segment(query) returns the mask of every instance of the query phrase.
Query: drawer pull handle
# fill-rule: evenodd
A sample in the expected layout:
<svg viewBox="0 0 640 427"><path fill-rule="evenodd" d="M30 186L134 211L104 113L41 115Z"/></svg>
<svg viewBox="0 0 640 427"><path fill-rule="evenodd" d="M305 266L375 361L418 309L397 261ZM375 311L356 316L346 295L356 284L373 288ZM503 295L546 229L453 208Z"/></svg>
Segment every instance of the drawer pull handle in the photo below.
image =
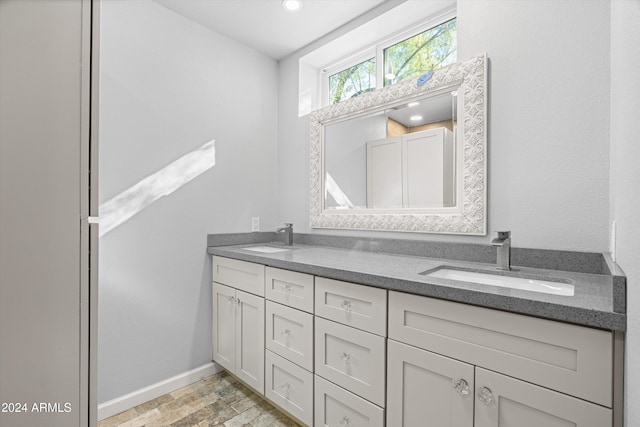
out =
<svg viewBox="0 0 640 427"><path fill-rule="evenodd" d="M453 387L456 392L463 396L469 395L470 390L469 387L468 383L463 379L458 379L454 381L453 382Z"/></svg>
<svg viewBox="0 0 640 427"><path fill-rule="evenodd" d="M351 354L347 352L343 352L343 353L340 358L346 363L349 364L351 361L352 356Z"/></svg>
<svg viewBox="0 0 640 427"><path fill-rule="evenodd" d="M291 294L292 288L290 285L284 285L283 284L282 289L286 294Z"/></svg>
<svg viewBox="0 0 640 427"><path fill-rule="evenodd" d="M289 329L285 329L280 333L283 335L288 338L291 338L292 336L292 331Z"/></svg>
<svg viewBox="0 0 640 427"><path fill-rule="evenodd" d="M492 391L487 387L480 387L478 391L478 399L483 403L486 405L490 405L490 404L494 403L494 397Z"/></svg>
<svg viewBox="0 0 640 427"><path fill-rule="evenodd" d="M348 426L350 425L350 421L348 417L344 416L340 421L340 425L344 426Z"/></svg>
<svg viewBox="0 0 640 427"><path fill-rule="evenodd" d="M352 308L351 307L351 301L345 300L343 300L341 304L342 307L345 311L350 312Z"/></svg>

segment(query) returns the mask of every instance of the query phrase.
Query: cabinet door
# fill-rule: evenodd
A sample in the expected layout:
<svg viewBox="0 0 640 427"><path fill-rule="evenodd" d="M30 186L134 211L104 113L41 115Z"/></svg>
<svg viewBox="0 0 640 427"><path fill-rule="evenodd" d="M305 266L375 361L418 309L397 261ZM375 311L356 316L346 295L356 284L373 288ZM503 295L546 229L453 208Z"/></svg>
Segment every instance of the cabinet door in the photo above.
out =
<svg viewBox="0 0 640 427"><path fill-rule="evenodd" d="M606 427L612 427L612 410L541 387L476 367L476 402L475 407L476 427Z"/></svg>
<svg viewBox="0 0 640 427"><path fill-rule="evenodd" d="M235 342L235 316L236 306L235 289L217 283L213 283L213 292L212 340L213 348L213 360L218 363L231 372L235 372L235 353L236 349Z"/></svg>
<svg viewBox="0 0 640 427"><path fill-rule="evenodd" d="M425 425L425 420L429 420L428 425L443 427L473 427L474 405L474 366L410 346L389 340L388 344L387 395L387 426L400 427L411 427Z"/></svg>
<svg viewBox="0 0 640 427"><path fill-rule="evenodd" d="M404 135L402 139L403 202L405 207L425 207L452 206L454 193L454 162L452 133L444 127Z"/></svg>
<svg viewBox="0 0 640 427"><path fill-rule="evenodd" d="M402 193L402 160L401 141L400 137L393 137L380 140L367 142L367 183L366 187L367 191L367 207L372 208L397 208L403 206Z"/></svg>
<svg viewBox="0 0 640 427"><path fill-rule="evenodd" d="M236 348L235 352L236 358L235 366L236 366L235 372L238 377L264 396L264 320L265 306L264 299L241 291L236 291L237 308L236 317Z"/></svg>

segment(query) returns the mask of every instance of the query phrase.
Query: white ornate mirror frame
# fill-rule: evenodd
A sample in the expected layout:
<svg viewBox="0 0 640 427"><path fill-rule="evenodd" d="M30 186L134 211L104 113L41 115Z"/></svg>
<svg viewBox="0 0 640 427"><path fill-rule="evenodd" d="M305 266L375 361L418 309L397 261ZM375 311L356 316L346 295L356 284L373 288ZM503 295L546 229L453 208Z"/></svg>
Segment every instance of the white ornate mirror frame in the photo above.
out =
<svg viewBox="0 0 640 427"><path fill-rule="evenodd" d="M487 55L480 55L435 71L429 80L420 86L417 78L386 87L313 112L310 119L310 227L315 228L327 228L479 235L486 235L486 207L487 181L486 177L487 147L486 135L487 75ZM324 208L324 176L323 153L324 126L331 123L357 117L421 97L439 94L457 87L459 101L458 128L462 127L462 140L458 142L462 148L457 160L459 181L456 206L451 208L397 209L330 210Z"/></svg>

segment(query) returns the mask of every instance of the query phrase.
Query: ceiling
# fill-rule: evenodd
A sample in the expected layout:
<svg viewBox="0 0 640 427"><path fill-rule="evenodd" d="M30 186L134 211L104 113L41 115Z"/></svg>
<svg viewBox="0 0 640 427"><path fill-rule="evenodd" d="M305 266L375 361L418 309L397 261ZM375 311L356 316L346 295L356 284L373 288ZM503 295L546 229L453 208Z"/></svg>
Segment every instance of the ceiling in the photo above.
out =
<svg viewBox="0 0 640 427"><path fill-rule="evenodd" d="M302 0L303 5L300 10L293 12L285 10L281 5L281 0L153 0L185 17L263 53L278 61L385 2L385 0Z"/></svg>

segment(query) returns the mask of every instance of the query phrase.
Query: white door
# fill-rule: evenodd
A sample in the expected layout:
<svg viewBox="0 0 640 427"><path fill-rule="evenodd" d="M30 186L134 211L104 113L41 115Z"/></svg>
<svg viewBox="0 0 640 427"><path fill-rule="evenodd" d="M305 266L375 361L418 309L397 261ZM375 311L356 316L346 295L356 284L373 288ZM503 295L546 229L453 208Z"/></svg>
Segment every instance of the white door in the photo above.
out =
<svg viewBox="0 0 640 427"><path fill-rule="evenodd" d="M476 367L476 403L475 407L476 427L606 427L612 427L612 410L541 387Z"/></svg>
<svg viewBox="0 0 640 427"><path fill-rule="evenodd" d="M0 426L86 427L96 424L96 352L97 332L96 227L88 225L88 216L98 214L88 200L97 200L96 172L91 179L89 175L90 150L95 162L98 150L96 143L98 113L96 100L99 94L89 87L97 82L96 52L91 53L91 40L99 40L99 28L92 28L92 13L97 16L100 5L93 6L91 0L44 1L0 1L0 374ZM35 410L44 404L49 410Z"/></svg>
<svg viewBox="0 0 640 427"><path fill-rule="evenodd" d="M213 282L213 302L212 336L213 350L213 360L232 372L235 372L236 332L236 321L235 317L236 307L235 289Z"/></svg>
<svg viewBox="0 0 640 427"><path fill-rule="evenodd" d="M387 399L387 427L410 427L428 425L443 427L472 427L474 413L474 366L391 340L388 340Z"/></svg>
<svg viewBox="0 0 640 427"><path fill-rule="evenodd" d="M264 298L240 291L236 291L236 299L237 303L235 353L236 358L235 371L237 376L264 396L264 353L265 349L264 336L265 303Z"/></svg>

